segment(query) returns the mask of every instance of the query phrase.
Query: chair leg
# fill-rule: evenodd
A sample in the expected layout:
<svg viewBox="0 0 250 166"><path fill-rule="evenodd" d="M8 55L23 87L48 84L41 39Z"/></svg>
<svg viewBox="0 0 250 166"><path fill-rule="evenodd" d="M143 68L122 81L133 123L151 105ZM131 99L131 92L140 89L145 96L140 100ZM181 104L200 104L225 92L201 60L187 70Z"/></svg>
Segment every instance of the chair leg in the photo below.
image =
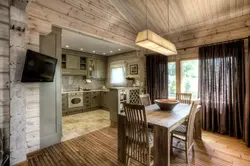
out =
<svg viewBox="0 0 250 166"><path fill-rule="evenodd" d="M170 149L170 153L173 154L173 134L171 132L171 136Z"/></svg>
<svg viewBox="0 0 250 166"><path fill-rule="evenodd" d="M188 153L188 149L187 142L185 142L185 149L186 159L186 163L189 164Z"/></svg>

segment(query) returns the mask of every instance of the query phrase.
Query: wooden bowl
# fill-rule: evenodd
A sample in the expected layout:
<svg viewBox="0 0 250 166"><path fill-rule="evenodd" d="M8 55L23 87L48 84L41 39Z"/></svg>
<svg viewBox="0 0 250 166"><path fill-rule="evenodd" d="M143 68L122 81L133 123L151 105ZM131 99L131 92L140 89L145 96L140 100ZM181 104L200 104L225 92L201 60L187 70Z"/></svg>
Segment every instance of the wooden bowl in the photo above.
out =
<svg viewBox="0 0 250 166"><path fill-rule="evenodd" d="M179 104L179 101L178 100L168 99L156 99L158 100L154 100L157 105L162 109L160 110L168 111L172 111L177 104Z"/></svg>

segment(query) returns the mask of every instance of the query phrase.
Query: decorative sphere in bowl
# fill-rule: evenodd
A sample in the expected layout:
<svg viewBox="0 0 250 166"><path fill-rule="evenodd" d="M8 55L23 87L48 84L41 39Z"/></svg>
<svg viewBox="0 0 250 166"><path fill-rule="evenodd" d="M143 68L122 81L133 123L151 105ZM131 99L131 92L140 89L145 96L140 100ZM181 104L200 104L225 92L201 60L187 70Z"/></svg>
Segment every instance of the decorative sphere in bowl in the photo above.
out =
<svg viewBox="0 0 250 166"><path fill-rule="evenodd" d="M179 104L179 100L169 99L156 99L158 100L154 100L156 104L160 107L161 110L168 111L172 111L177 104Z"/></svg>

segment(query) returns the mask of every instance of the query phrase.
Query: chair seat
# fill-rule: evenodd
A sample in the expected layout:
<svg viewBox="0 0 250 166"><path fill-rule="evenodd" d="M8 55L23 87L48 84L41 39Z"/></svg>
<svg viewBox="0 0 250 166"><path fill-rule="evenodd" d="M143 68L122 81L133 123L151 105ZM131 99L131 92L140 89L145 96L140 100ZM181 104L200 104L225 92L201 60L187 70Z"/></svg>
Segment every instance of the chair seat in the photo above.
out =
<svg viewBox="0 0 250 166"><path fill-rule="evenodd" d="M150 147L152 147L154 142L154 133L150 131L148 133L149 143ZM126 135L127 139L129 139L128 136L127 137ZM143 140L142 138L141 140Z"/></svg>
<svg viewBox="0 0 250 166"><path fill-rule="evenodd" d="M185 125L180 125L180 126L176 128L176 129L172 131L173 134L182 135L186 135L187 130L187 126Z"/></svg>

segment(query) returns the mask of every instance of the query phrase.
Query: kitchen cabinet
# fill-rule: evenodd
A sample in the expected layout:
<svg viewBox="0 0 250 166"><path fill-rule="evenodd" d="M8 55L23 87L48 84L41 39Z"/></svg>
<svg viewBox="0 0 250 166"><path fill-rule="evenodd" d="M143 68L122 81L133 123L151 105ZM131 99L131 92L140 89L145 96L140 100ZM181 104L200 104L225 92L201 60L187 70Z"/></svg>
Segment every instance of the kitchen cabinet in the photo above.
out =
<svg viewBox="0 0 250 166"><path fill-rule="evenodd" d="M120 87L114 88L110 88L110 89L108 97L108 103L110 114L111 126L116 126L117 122L117 114L124 112L124 110L123 103L140 104L140 100L139 95L142 94L142 89L138 87Z"/></svg>
<svg viewBox="0 0 250 166"><path fill-rule="evenodd" d="M106 61L102 59L96 59L95 64L96 68L95 66L95 78L100 79L105 79L106 77Z"/></svg>
<svg viewBox="0 0 250 166"><path fill-rule="evenodd" d="M106 61L103 59L98 59L88 58L87 68L88 72L88 78L99 79L105 79L106 77Z"/></svg>
<svg viewBox="0 0 250 166"><path fill-rule="evenodd" d="M108 94L109 92L102 91L101 94L101 107L105 109L106 109L110 108L108 106Z"/></svg>
<svg viewBox="0 0 250 166"><path fill-rule="evenodd" d="M97 73L95 72L96 68L95 59L91 58L88 58L87 61L87 74L88 72L87 77L90 78L94 78L97 76L95 74Z"/></svg>
<svg viewBox="0 0 250 166"><path fill-rule="evenodd" d="M91 108L91 92L85 92L87 93L83 93L83 110L86 109Z"/></svg>
<svg viewBox="0 0 250 166"><path fill-rule="evenodd" d="M62 94L62 113L65 114L68 112L68 94Z"/></svg>
<svg viewBox="0 0 250 166"><path fill-rule="evenodd" d="M70 55L66 55L66 68L69 69L76 69L80 70L80 57L78 56Z"/></svg>
<svg viewBox="0 0 250 166"><path fill-rule="evenodd" d="M91 92L91 107L100 107L101 105L101 97L100 92Z"/></svg>
<svg viewBox="0 0 250 166"><path fill-rule="evenodd" d="M87 74L87 66L86 59L87 58L74 55L68 54L62 54L62 60L61 64L62 70L62 75L79 75L86 76Z"/></svg>
<svg viewBox="0 0 250 166"><path fill-rule="evenodd" d="M87 111L96 110L97 108L101 108L102 106L106 108L108 107L107 104L108 100L107 99L107 95L103 96L104 101L105 99L105 104L103 104L102 99L102 94L103 92L99 91L84 91L86 92L81 92L63 93L62 96L62 109L63 115L68 114L79 112L83 112ZM76 101L78 101L79 98L81 102L82 103L78 102L74 102L74 104L82 104L73 107L71 103L68 101L73 101L73 99ZM107 92L104 92L105 95Z"/></svg>

